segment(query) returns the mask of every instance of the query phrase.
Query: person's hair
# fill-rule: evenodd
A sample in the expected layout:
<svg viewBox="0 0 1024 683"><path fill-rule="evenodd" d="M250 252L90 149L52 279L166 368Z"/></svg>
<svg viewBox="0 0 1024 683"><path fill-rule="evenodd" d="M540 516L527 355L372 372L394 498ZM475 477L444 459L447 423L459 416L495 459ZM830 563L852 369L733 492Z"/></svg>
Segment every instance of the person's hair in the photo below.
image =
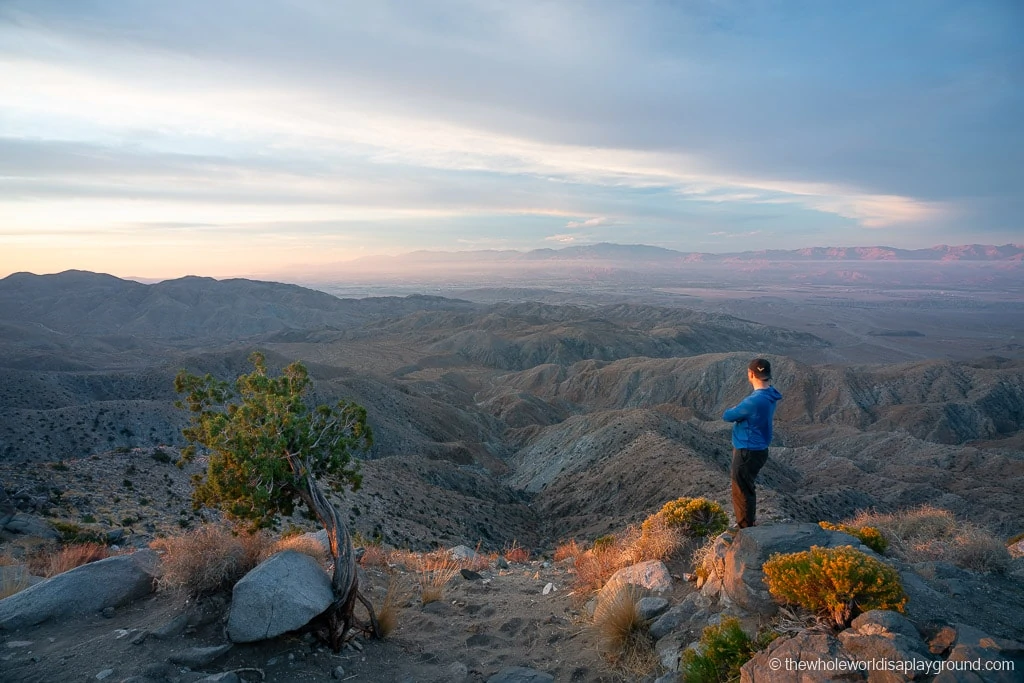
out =
<svg viewBox="0 0 1024 683"><path fill-rule="evenodd" d="M771 380L771 366L769 361L763 358L756 358L749 363L748 369L758 380L765 381Z"/></svg>

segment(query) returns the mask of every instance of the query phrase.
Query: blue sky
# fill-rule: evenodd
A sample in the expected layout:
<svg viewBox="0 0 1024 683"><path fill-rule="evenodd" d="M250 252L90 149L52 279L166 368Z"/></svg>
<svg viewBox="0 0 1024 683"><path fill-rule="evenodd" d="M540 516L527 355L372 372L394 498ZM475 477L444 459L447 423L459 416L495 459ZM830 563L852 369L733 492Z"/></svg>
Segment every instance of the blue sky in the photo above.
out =
<svg viewBox="0 0 1024 683"><path fill-rule="evenodd" d="M1021 242L1024 205L1024 5L1018 2L889 2L447 1L367 2L291 1L6 0L0 3L0 273L78 268L138 276L243 275L417 249L534 248L608 241L712 252L815 246L886 245L913 248L940 244Z"/></svg>

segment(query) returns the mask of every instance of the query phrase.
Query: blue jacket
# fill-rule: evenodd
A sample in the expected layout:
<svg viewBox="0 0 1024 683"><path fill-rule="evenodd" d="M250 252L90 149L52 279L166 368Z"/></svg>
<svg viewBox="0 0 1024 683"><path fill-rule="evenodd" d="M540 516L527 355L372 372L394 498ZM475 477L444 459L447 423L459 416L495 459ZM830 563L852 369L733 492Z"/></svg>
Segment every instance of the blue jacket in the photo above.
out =
<svg viewBox="0 0 1024 683"><path fill-rule="evenodd" d="M755 390L740 403L723 414L723 420L735 423L732 432L732 442L735 449L763 450L768 448L772 439L773 419L777 402L783 396L773 385L763 389Z"/></svg>

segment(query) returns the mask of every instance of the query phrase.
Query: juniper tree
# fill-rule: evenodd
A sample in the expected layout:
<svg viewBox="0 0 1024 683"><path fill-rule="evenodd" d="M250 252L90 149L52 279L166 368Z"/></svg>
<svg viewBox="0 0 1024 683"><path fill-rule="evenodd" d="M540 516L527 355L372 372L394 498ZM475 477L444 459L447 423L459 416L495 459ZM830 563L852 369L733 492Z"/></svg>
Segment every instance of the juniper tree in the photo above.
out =
<svg viewBox="0 0 1024 683"><path fill-rule="evenodd" d="M373 445L364 407L349 401L311 407L305 396L311 380L302 362L291 363L279 377L268 376L265 357L257 351L249 359L255 370L239 376L233 386L208 375L201 377L180 371L175 380L175 390L184 397L175 404L191 412L191 423L182 432L188 443L182 454L183 461L191 461L200 449L209 454L207 471L193 477L193 505L221 509L229 519L247 523L251 530L274 526L280 515L291 515L299 501L326 529L334 566L332 581L335 601L325 614L331 646L337 651L353 622L355 600L360 600L369 612L371 635L380 634L372 606L360 593L352 543L346 524L319 485L320 478L328 480L335 491L358 488L362 480L354 454Z"/></svg>

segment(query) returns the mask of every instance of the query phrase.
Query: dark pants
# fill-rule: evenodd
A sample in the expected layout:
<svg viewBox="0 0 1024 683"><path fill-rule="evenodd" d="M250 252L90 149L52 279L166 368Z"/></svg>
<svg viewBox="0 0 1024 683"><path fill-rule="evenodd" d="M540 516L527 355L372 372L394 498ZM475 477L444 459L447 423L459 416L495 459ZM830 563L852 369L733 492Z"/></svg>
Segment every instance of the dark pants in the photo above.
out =
<svg viewBox="0 0 1024 683"><path fill-rule="evenodd" d="M755 525L756 505L755 481L758 473L767 461L768 455L768 450L734 449L731 469L732 491L732 500L738 527L745 528Z"/></svg>

